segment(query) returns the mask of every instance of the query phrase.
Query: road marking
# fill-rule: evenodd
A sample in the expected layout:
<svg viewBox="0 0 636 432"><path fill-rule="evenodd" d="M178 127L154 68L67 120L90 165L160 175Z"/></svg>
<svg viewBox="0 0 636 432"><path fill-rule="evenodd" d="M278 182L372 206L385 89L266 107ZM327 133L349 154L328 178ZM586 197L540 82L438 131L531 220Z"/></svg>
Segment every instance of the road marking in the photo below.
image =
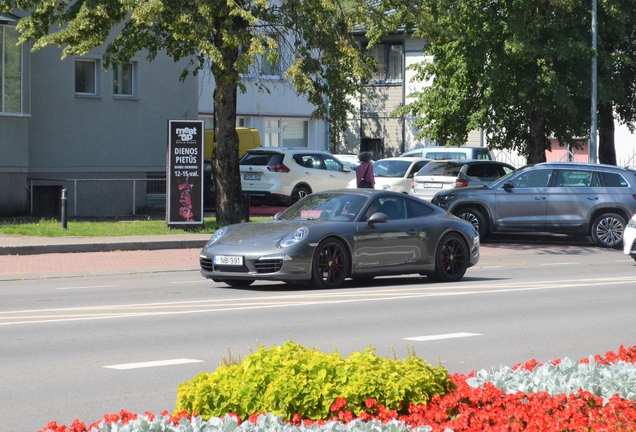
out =
<svg viewBox="0 0 636 432"><path fill-rule="evenodd" d="M210 283L210 280L206 279L202 279L204 280L188 281L175 281L169 282L172 284L180 284L199 283Z"/></svg>
<svg viewBox="0 0 636 432"><path fill-rule="evenodd" d="M625 260L615 260L615 262L633 262L633 260L632 259L629 259Z"/></svg>
<svg viewBox="0 0 636 432"><path fill-rule="evenodd" d="M403 338L404 340L423 341L428 341L448 339L455 338L475 336L479 336L483 334L461 332L457 333L453 333L435 335L423 336Z"/></svg>
<svg viewBox="0 0 636 432"><path fill-rule="evenodd" d="M70 287L66 287L56 288L56 290L63 290L82 289L100 288L111 287L115 287L118 285L100 285L96 286L90 286Z"/></svg>
<svg viewBox="0 0 636 432"><path fill-rule="evenodd" d="M115 365L105 366L102 367L106 368L121 370L125 370L141 368L156 367L174 365L205 362L203 360L187 359L173 359L172 360L152 361L148 362L132 363Z"/></svg>
<svg viewBox="0 0 636 432"><path fill-rule="evenodd" d="M422 286L339 292L292 294L270 296L189 301L136 304L123 304L102 306L4 311L0 311L0 326L11 325L108 319L207 313L227 311L249 310L288 307L295 307L362 302L385 301L394 301L412 298L443 297L538 290L587 288L611 285L634 284L636 277L612 277L520 282L506 282L494 285L489 280L485 283L459 283L447 285L437 284L426 284Z"/></svg>
<svg viewBox="0 0 636 432"><path fill-rule="evenodd" d="M580 264L580 262L565 262L561 263L544 263L539 265L545 266L549 266L564 265L573 265Z"/></svg>

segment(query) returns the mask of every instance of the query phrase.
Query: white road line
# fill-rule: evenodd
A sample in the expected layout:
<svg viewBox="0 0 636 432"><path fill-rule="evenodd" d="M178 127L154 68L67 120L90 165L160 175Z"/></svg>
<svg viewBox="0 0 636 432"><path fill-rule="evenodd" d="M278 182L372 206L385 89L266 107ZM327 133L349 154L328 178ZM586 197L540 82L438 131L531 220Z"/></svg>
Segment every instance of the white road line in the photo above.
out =
<svg viewBox="0 0 636 432"><path fill-rule="evenodd" d="M172 360L152 361L148 362L132 363L115 365L105 366L102 367L106 368L121 370L124 370L141 368L156 367L174 365L205 362L203 360L187 359L173 359Z"/></svg>
<svg viewBox="0 0 636 432"><path fill-rule="evenodd" d="M180 284L199 283L210 283L211 281L207 279L202 279L204 280L188 281L175 281L169 282L172 284Z"/></svg>
<svg viewBox="0 0 636 432"><path fill-rule="evenodd" d="M573 265L580 264L580 262L564 262L560 263L544 263L539 265L545 266L549 266L564 265Z"/></svg>
<svg viewBox="0 0 636 432"><path fill-rule="evenodd" d="M90 286L70 287L66 287L56 288L56 290L64 290L83 289L100 288L111 287L115 287L118 285L100 285L96 286Z"/></svg>
<svg viewBox="0 0 636 432"><path fill-rule="evenodd" d="M632 259L629 259L625 260L616 260L613 262L633 262L633 260Z"/></svg>
<svg viewBox="0 0 636 432"><path fill-rule="evenodd" d="M421 341L427 341L440 340L454 338L466 337L475 336L479 336L483 334L460 332L458 333L454 333L434 335L424 336L413 337L403 338L404 340Z"/></svg>

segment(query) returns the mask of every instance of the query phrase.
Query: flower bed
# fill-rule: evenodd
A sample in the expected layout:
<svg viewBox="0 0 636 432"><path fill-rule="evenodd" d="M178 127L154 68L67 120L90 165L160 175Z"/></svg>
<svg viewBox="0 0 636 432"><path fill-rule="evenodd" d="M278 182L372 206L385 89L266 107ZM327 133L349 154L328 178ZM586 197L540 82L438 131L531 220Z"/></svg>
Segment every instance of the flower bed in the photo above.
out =
<svg viewBox="0 0 636 432"><path fill-rule="evenodd" d="M314 422L296 415L291 422L282 422L281 418L270 414L256 413L244 421L230 414L222 418L214 417L206 421L200 417L186 412L137 415L123 411L119 414L111 414L88 426L78 420L68 427L52 422L38 432L143 432L148 431L213 432L437 432L482 431L597 431L636 430L636 346L627 349L621 346L616 353L610 351L603 357L599 355L574 362L568 359L556 360L544 365L532 360L511 368L503 367L477 371L467 375L455 374L451 377L457 389L442 397L435 395L429 403L410 406L406 415L400 415L394 410L388 410L373 399L367 399L365 412L356 416L348 409L346 399L338 398L331 406L332 417Z"/></svg>

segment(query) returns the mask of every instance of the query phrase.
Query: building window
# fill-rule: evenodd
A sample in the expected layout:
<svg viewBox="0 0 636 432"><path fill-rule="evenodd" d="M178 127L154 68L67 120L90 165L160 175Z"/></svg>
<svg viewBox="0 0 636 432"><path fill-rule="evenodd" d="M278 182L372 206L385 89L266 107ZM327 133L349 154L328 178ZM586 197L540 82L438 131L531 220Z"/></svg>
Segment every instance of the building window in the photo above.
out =
<svg viewBox="0 0 636 432"><path fill-rule="evenodd" d="M18 113L22 112L22 45L17 45L19 33L13 27L5 26L0 26L0 112L11 113Z"/></svg>
<svg viewBox="0 0 636 432"><path fill-rule="evenodd" d="M282 142L284 147L308 147L308 121L295 119L284 119L282 122Z"/></svg>
<svg viewBox="0 0 636 432"><path fill-rule="evenodd" d="M134 81L136 69L136 63L129 63L125 65L118 65L113 68L113 94L123 96L134 96Z"/></svg>
<svg viewBox="0 0 636 432"><path fill-rule="evenodd" d="M268 147L280 147L280 139L281 133L280 120L276 120L266 120L265 123L264 141L263 146Z"/></svg>
<svg viewBox="0 0 636 432"><path fill-rule="evenodd" d="M372 81L379 82L390 82L401 83L403 78L403 48L401 43L397 44L381 43L368 48L367 49L368 54L375 58L379 63L378 69L372 78Z"/></svg>
<svg viewBox="0 0 636 432"><path fill-rule="evenodd" d="M83 60L75 60L75 93L79 94L96 95L97 93L97 60Z"/></svg>
<svg viewBox="0 0 636 432"><path fill-rule="evenodd" d="M278 38L275 36L270 36L268 39L274 46L267 47L265 53L261 57L261 71L263 75L270 76L281 76L281 54L280 47Z"/></svg>

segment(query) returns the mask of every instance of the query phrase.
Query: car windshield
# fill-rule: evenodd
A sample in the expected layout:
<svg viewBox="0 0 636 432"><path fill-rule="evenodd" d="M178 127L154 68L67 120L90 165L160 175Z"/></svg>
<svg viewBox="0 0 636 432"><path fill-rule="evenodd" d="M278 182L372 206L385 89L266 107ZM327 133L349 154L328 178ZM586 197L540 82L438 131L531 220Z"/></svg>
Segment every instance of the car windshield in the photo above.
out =
<svg viewBox="0 0 636 432"><path fill-rule="evenodd" d="M299 201L278 216L277 220L313 220L318 219L336 221L353 221L357 215L364 206L368 198L366 196L350 193L341 193L326 192L322 193L315 193L308 196Z"/></svg>
<svg viewBox="0 0 636 432"><path fill-rule="evenodd" d="M458 175L463 165L453 161L444 161L434 162L432 161L427 164L418 171L417 176L427 175L432 176L432 175L443 176L452 176L454 177Z"/></svg>
<svg viewBox="0 0 636 432"><path fill-rule="evenodd" d="M373 163L373 170L374 176L379 177L403 177L413 162L409 161L395 160L380 160Z"/></svg>

